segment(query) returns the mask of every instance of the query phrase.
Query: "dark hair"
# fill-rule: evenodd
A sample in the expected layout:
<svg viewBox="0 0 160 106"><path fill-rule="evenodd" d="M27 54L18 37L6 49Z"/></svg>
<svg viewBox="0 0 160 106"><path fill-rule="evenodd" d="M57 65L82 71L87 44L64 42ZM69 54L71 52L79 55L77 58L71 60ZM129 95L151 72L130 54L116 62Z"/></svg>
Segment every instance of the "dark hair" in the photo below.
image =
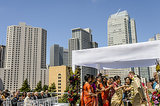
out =
<svg viewBox="0 0 160 106"><path fill-rule="evenodd" d="M126 79L129 79L130 81L130 85L132 81L132 79L128 77L124 78L124 79L126 83Z"/></svg>
<svg viewBox="0 0 160 106"><path fill-rule="evenodd" d="M120 79L120 76L114 76L114 78L115 82L116 80Z"/></svg>
<svg viewBox="0 0 160 106"><path fill-rule="evenodd" d="M149 82L153 82L155 79L156 78L153 78L149 79Z"/></svg>
<svg viewBox="0 0 160 106"><path fill-rule="evenodd" d="M131 74L135 75L135 72L134 71L130 71L129 74Z"/></svg>
<svg viewBox="0 0 160 106"><path fill-rule="evenodd" d="M102 83L104 87L107 86L107 80L108 80L104 75L102 81ZM105 78L106 80L106 82L103 81Z"/></svg>
<svg viewBox="0 0 160 106"><path fill-rule="evenodd" d="M91 77L92 81L94 78L94 76L92 74Z"/></svg>
<svg viewBox="0 0 160 106"><path fill-rule="evenodd" d="M88 81L89 78L91 78L91 76L92 75L88 74L86 76L85 74L84 80L87 81Z"/></svg>
<svg viewBox="0 0 160 106"><path fill-rule="evenodd" d="M116 80L112 77L109 77L109 79L113 79L114 82Z"/></svg>

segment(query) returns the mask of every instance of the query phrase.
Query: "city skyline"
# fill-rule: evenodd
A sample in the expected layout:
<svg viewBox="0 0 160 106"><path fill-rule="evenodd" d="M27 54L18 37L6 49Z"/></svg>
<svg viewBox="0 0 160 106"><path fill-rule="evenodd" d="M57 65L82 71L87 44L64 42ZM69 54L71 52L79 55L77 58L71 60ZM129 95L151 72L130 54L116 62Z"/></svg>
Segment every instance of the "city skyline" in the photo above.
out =
<svg viewBox="0 0 160 106"><path fill-rule="evenodd" d="M35 26L42 27L46 29L48 33L47 52L47 64L49 64L49 59L50 53L49 49L52 44L58 44L66 48L68 47L68 40L71 35L71 29L78 27L86 28L88 27L92 29L94 37L93 36L94 41L98 42L99 47L107 46L107 26L106 24L110 14L116 13L119 9L123 10L127 10L130 15L134 18L136 22L138 42L146 41L150 38L156 34L160 32L158 26L160 23L158 20L160 17L157 13L160 8L158 5L160 1L157 0L153 1L137 1L139 0L131 1L125 1L93 0L86 0L76 1L72 0L64 1L58 0L60 1L38 1L40 2L32 1L11 1L9 2L5 1L1 1L0 6L0 11L1 15L0 22L1 23L0 28L0 44L6 45L6 34L7 26L14 25L20 22L25 22L29 25ZM30 4L30 8L26 7ZM135 7L136 4L136 9Z"/></svg>

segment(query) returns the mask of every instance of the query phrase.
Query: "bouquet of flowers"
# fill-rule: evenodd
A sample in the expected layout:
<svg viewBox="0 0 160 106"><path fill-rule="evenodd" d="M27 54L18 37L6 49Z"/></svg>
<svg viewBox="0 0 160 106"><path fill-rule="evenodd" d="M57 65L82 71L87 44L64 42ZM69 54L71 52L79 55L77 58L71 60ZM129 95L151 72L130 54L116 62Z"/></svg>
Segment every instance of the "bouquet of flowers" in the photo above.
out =
<svg viewBox="0 0 160 106"><path fill-rule="evenodd" d="M70 81L69 86L69 88L68 95L69 93L68 98L70 105L70 106L74 106L79 98L80 98L80 95L78 94L80 90L80 68L77 68L74 74L71 69L70 71L70 75L71 75L69 79L69 83Z"/></svg>
<svg viewBox="0 0 160 106"><path fill-rule="evenodd" d="M159 106L160 102L160 89L155 91L152 93L152 96L151 101L152 105L157 106Z"/></svg>

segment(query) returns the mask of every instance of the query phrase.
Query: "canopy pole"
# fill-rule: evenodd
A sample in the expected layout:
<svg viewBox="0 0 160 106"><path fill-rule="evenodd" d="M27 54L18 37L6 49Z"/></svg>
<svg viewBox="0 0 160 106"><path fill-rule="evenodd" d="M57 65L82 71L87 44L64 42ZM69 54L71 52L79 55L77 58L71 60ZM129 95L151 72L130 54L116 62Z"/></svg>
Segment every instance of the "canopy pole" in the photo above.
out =
<svg viewBox="0 0 160 106"><path fill-rule="evenodd" d="M100 64L97 64L96 67L98 72L97 73L98 76L100 73Z"/></svg>

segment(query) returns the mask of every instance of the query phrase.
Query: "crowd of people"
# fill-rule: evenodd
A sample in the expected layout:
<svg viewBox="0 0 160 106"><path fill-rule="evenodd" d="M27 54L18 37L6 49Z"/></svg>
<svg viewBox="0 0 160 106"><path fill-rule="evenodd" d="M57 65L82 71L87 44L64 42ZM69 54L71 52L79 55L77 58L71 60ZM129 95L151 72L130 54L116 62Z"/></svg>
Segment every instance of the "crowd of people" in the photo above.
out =
<svg viewBox="0 0 160 106"><path fill-rule="evenodd" d="M137 75L132 71L130 71L128 75L124 80L125 80L125 82L122 86L120 76L116 76L107 78L108 77L103 76L100 74L96 77L93 76L88 74L84 77L85 81L83 85L83 87L81 95L81 106L146 106L151 105L149 102L149 97L147 88L143 82L142 84L140 77ZM156 81L154 80L153 84L155 87L154 83L158 80L156 78Z"/></svg>
<svg viewBox="0 0 160 106"><path fill-rule="evenodd" d="M4 101L10 100L12 105L13 106L17 106L17 103L20 102L24 102L24 106L26 104L31 100L32 100L42 99L47 98L52 96L48 93L48 90L44 91L46 92L42 91L40 93L38 92L26 92L20 93L20 91L19 90L15 92L10 93L8 90L3 90L5 91L0 91L0 106L2 105Z"/></svg>

